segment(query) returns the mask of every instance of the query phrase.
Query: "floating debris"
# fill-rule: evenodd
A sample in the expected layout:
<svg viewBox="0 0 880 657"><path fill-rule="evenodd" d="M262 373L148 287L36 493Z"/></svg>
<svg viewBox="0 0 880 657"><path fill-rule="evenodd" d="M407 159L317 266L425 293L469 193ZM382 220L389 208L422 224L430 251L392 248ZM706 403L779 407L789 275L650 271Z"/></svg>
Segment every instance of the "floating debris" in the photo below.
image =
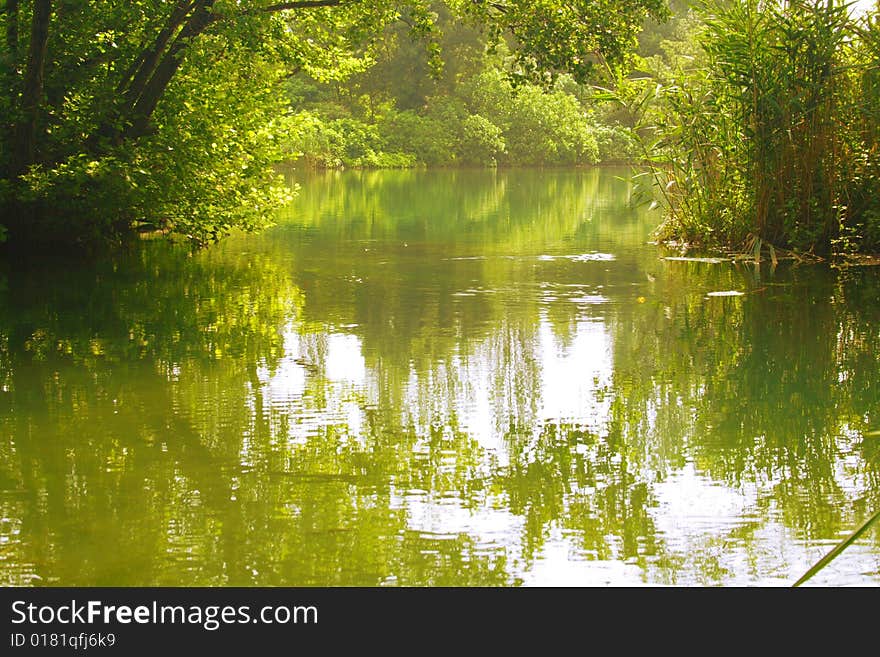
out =
<svg viewBox="0 0 880 657"><path fill-rule="evenodd" d="M707 297L733 297L744 296L743 292L735 290L729 290L725 291L715 291L707 293Z"/></svg>
<svg viewBox="0 0 880 657"><path fill-rule="evenodd" d="M730 259L710 257L665 257L661 259L669 261L694 262L710 264L719 264L732 261Z"/></svg>
<svg viewBox="0 0 880 657"><path fill-rule="evenodd" d="M537 258L542 261L551 261L561 259L568 260L574 262L590 262L595 261L604 262L613 261L617 258L612 254L597 252L592 252L590 253L586 253L570 255L541 255Z"/></svg>
<svg viewBox="0 0 880 657"><path fill-rule="evenodd" d="M607 303L610 301L607 297L600 295L584 295L586 296L575 297L570 299L571 302L578 304L590 305Z"/></svg>

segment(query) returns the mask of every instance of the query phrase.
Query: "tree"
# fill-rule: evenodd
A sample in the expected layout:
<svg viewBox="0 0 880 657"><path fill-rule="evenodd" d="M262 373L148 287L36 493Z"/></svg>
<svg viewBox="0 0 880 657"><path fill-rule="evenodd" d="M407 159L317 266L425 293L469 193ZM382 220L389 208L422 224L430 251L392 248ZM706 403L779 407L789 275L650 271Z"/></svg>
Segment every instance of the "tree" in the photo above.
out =
<svg viewBox="0 0 880 657"><path fill-rule="evenodd" d="M579 81L584 81L592 74L597 63L615 65L623 64L637 45L637 38L646 17L665 18L668 12L664 0L509 0L497 2L482 0L455 0L460 9L488 26L497 39L509 34L515 43L520 76L542 78L566 71Z"/></svg>
<svg viewBox="0 0 880 657"><path fill-rule="evenodd" d="M4 63L0 168L0 222L14 241L73 243L121 240L135 228L173 231L202 244L219 238L234 228L253 229L266 224L286 193L270 166L281 157L278 140L291 125L285 118L281 85L292 73L302 70L321 80L339 79L366 68L386 26L403 17L411 34L432 41L436 16L427 0L364 1L356 0L137 0L6 0L0 54ZM596 58L621 60L647 12L660 12L659 0L530 3L520 0L505 2L450 0L449 8L485 23L497 37L509 33L519 44L519 60L529 70L568 70L582 75Z"/></svg>

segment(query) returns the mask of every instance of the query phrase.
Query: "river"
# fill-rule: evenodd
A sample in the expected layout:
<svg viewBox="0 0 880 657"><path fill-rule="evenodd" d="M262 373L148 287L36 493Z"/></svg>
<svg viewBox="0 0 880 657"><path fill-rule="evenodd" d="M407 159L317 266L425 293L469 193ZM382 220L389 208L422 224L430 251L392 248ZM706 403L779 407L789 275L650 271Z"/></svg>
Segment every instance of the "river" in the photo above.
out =
<svg viewBox="0 0 880 657"><path fill-rule="evenodd" d="M689 261L648 241L661 216L637 200L625 169L568 171L408 171L289 174L300 193L274 227L258 235L238 235L196 253L158 239L86 264L77 257L0 268L0 583L7 585L123 586L550 585L789 585L880 505L880 272L875 268ZM880 528L875 528L809 582L821 585L880 585Z"/></svg>

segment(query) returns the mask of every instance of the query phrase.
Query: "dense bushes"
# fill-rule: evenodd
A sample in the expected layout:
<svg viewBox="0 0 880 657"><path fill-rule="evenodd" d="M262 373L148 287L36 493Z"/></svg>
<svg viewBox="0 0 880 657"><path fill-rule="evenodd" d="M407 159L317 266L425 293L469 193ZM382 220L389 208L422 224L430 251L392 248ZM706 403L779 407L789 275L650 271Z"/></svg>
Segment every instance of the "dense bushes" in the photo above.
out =
<svg viewBox="0 0 880 657"><path fill-rule="evenodd" d="M457 158L460 163L472 165L490 165L496 163L498 158L506 151L506 143L502 129L480 114L470 114L461 123L460 139L458 143Z"/></svg>
<svg viewBox="0 0 880 657"><path fill-rule="evenodd" d="M155 128L132 145L103 153L98 150L71 153L52 166L35 166L19 180L19 197L31 203L29 215L40 218L32 226L58 242L95 242L116 238L131 230L171 230L200 244L214 241L234 227L256 228L271 220L271 210L290 196L287 188L270 167L279 157L273 116L282 111L269 85L258 87L252 83L250 97L232 93L250 77L267 73L268 64L242 52L240 59L227 52L225 60L215 61L210 71L183 71L154 116ZM190 58L213 59L214 52L192 50ZM76 129L62 124L56 131ZM211 86L204 83L210 76Z"/></svg>
<svg viewBox="0 0 880 657"><path fill-rule="evenodd" d="M514 87L508 76L499 69L490 67L457 85L452 93L427 98L421 110L397 110L391 102L380 108L372 106L372 117L354 105L348 112L348 118L329 118L340 109L338 104L319 102L293 116L289 149L312 165L322 167L355 166L365 167L487 165L571 165L594 164L600 161L629 161L637 154L632 139L622 127L598 123L594 115L575 95L563 89L565 79L550 90L525 82Z"/></svg>
<svg viewBox="0 0 880 657"><path fill-rule="evenodd" d="M880 248L880 110L878 17L855 20L841 1L799 0L782 4L752 0L737 0L704 6L700 26L692 35L693 57L666 58L666 66L655 66L655 79L643 82L641 94L628 91L624 102L642 115L641 135L657 159L655 170L668 210L666 235L688 241L715 242L759 249L762 243L821 254ZM681 54L681 48L669 48L668 52Z"/></svg>
<svg viewBox="0 0 880 657"><path fill-rule="evenodd" d="M591 164L598 161L598 148L587 112L573 95L559 88L548 91L531 84L524 84L514 88L506 77L497 69L490 69L478 77L474 84L469 87L471 104L483 114L496 122L502 130L507 144L507 153L504 162L514 164L541 165Z"/></svg>
<svg viewBox="0 0 880 657"><path fill-rule="evenodd" d="M503 41L490 47L489 36L444 12L442 3L435 3L442 40L442 69L432 79L429 56L406 38L399 27L390 27L377 61L370 69L342 81L321 82L303 73L287 83L293 124L302 123L290 132L289 151L300 154L311 165L323 167L409 165L434 166L557 166L593 164L600 161L631 161L640 156L631 137L604 103L596 102L588 84L560 74L552 84L549 77L531 79L518 68L518 59ZM367 133L367 148L360 148Z"/></svg>
<svg viewBox="0 0 880 657"><path fill-rule="evenodd" d="M343 166L370 168L409 168L417 165L417 158L412 154L393 151L377 126L351 118L344 118L328 120L312 112L304 111L288 118L288 132L286 136L287 157L293 159L302 158L311 166L317 168L335 168Z"/></svg>

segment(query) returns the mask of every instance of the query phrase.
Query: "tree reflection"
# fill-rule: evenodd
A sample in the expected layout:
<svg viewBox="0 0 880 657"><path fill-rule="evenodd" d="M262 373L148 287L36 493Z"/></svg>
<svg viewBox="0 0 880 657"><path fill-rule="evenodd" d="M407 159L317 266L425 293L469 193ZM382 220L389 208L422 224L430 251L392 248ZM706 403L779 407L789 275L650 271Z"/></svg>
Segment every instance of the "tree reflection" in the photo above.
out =
<svg viewBox="0 0 880 657"><path fill-rule="evenodd" d="M402 172L335 174L309 182L291 215L265 236L237 238L195 255L156 243L100 264L7 268L0 317L0 537L0 576L9 584L198 585L491 585L520 583L561 541L578 561L626 562L647 582L751 582L787 576L808 541L835 537L880 503L877 438L880 371L877 364L880 285L875 271L780 267L776 269L659 260L646 241L653 217L626 204L627 186L607 172L576 172ZM707 291L746 291L742 297L706 297Z"/></svg>

